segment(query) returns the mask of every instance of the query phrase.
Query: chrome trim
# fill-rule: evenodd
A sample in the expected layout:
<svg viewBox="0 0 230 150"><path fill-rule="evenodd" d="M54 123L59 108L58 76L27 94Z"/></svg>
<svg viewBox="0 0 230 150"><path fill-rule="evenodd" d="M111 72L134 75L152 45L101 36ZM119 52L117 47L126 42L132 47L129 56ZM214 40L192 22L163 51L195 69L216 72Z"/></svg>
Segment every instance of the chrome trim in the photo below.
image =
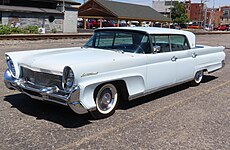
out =
<svg viewBox="0 0 230 150"><path fill-rule="evenodd" d="M225 67L225 60L222 60L221 63L222 64L222 68Z"/></svg>
<svg viewBox="0 0 230 150"><path fill-rule="evenodd" d="M22 67L29 69L33 71L46 73L50 74L59 75L63 75L63 73L61 72L59 72L51 70L38 68L34 67L29 67L31 66L21 63L19 63L19 66Z"/></svg>
<svg viewBox="0 0 230 150"><path fill-rule="evenodd" d="M22 79L15 79L11 74L9 70L10 69L7 69L4 74L4 82L7 88L17 90L31 97L32 98L39 100L43 100L52 102L60 104L65 106L69 106L73 111L79 114L83 114L89 112L85 108L81 102L80 97L80 88L81 87L77 86L70 91L71 92L66 92L62 90L61 90L56 86L51 87L47 87L31 83L32 82L28 82Z"/></svg>
<svg viewBox="0 0 230 150"><path fill-rule="evenodd" d="M198 55L194 52L192 55L192 58L196 58L197 56Z"/></svg>
<svg viewBox="0 0 230 150"><path fill-rule="evenodd" d="M83 77L95 75L99 74L97 73L99 72L90 72L88 73L84 73L80 76Z"/></svg>

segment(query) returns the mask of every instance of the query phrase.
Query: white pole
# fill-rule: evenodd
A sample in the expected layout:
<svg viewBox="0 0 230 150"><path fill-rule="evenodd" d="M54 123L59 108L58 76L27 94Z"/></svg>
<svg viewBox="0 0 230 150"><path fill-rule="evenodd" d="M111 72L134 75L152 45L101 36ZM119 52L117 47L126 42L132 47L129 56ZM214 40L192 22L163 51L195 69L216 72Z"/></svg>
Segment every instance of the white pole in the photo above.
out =
<svg viewBox="0 0 230 150"><path fill-rule="evenodd" d="M65 0L63 0L63 12L65 12Z"/></svg>

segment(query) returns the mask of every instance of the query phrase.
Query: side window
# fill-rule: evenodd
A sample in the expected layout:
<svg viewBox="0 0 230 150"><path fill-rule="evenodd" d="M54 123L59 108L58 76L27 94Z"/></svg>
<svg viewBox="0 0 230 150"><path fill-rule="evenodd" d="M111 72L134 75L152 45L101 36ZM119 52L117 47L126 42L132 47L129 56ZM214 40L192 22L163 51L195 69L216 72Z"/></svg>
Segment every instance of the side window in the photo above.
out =
<svg viewBox="0 0 230 150"><path fill-rule="evenodd" d="M146 54L150 54L151 53L151 49L149 40L149 36L144 35L142 38L140 45L141 49L143 49Z"/></svg>
<svg viewBox="0 0 230 150"><path fill-rule="evenodd" d="M133 41L132 34L121 33L117 33L119 34L116 34L116 37L114 42L114 46L118 45L127 44L131 44L129 45L133 44Z"/></svg>
<svg viewBox="0 0 230 150"><path fill-rule="evenodd" d="M179 35L171 35L169 36L170 38L171 47L172 51L178 51L185 50L189 49L189 45L187 40L185 36Z"/></svg>
<svg viewBox="0 0 230 150"><path fill-rule="evenodd" d="M160 52L158 53L170 52L170 51L169 36L167 35L157 35L153 36L150 37L152 37L153 45L154 46L160 46Z"/></svg>
<svg viewBox="0 0 230 150"><path fill-rule="evenodd" d="M99 47L97 48L103 47L107 47L112 45L113 43L114 38L114 34L108 33L103 33L95 35L97 36L95 43L95 47Z"/></svg>

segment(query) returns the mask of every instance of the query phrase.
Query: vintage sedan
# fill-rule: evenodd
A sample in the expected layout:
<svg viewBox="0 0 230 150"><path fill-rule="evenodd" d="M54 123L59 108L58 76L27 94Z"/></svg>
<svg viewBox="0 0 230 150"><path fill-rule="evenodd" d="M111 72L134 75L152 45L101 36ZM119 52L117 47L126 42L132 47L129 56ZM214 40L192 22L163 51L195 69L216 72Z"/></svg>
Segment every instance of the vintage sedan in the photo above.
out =
<svg viewBox="0 0 230 150"><path fill-rule="evenodd" d="M225 63L225 58L224 47L221 46L215 47L200 45L196 45L195 40L195 36L192 32L177 30L152 27L123 27L119 28L104 28L95 30L94 34L83 47L36 50L30 51L12 52L6 53L6 60L8 67L5 72L4 79L6 87L18 90L34 99L49 101L68 106L75 112L79 114L90 112L94 118L103 118L111 115L114 113L119 101L130 100L173 86L183 83L191 81L192 85L197 85L201 83L204 72L210 73L221 69Z"/></svg>

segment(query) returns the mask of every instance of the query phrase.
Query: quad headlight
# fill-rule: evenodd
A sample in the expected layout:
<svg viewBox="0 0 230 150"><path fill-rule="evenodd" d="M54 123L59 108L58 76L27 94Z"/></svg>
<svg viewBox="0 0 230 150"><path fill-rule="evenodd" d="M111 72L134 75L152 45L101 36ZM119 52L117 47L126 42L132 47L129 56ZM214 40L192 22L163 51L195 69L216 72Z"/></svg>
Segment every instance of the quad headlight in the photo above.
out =
<svg viewBox="0 0 230 150"><path fill-rule="evenodd" d="M74 74L71 68L67 66L67 67L64 68L63 73L62 85L64 90L68 92L70 91L74 84Z"/></svg>
<svg viewBox="0 0 230 150"><path fill-rule="evenodd" d="M15 78L16 74L16 70L12 60L7 54L6 57L6 61L8 68L10 71L13 77L14 76Z"/></svg>

